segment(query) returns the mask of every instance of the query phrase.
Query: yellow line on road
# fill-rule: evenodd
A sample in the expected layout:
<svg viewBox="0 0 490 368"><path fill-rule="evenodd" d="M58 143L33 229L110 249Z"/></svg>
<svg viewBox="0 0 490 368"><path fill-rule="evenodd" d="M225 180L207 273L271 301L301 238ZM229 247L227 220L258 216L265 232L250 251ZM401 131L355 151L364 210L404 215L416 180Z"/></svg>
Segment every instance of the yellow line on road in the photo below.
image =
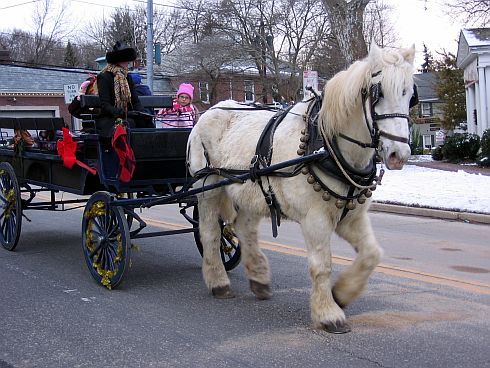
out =
<svg viewBox="0 0 490 368"><path fill-rule="evenodd" d="M490 284L481 283L476 281L472 281L462 280L445 276L392 266L380 263L376 268L374 272L425 282L437 285L443 285L481 294L490 295ZM303 257L307 256L305 249L264 240L260 240L259 245L264 249L294 256ZM146 223L157 227L161 227L172 230L184 229L189 227L189 225L178 224L174 223L142 217ZM347 266L353 263L353 258L332 255L332 263Z"/></svg>
<svg viewBox="0 0 490 368"><path fill-rule="evenodd" d="M445 276L392 266L381 263L376 267L375 272L429 283L439 285L443 285L481 294L490 295L490 284L481 283L476 281L472 281L462 280ZM262 249L273 251L294 256L303 257L307 256L305 249L264 240L260 240L259 243ZM187 228L187 226L154 219L144 218L147 223L155 226L159 226L171 229L178 229ZM332 255L333 263L346 266L351 265L353 261L352 258Z"/></svg>

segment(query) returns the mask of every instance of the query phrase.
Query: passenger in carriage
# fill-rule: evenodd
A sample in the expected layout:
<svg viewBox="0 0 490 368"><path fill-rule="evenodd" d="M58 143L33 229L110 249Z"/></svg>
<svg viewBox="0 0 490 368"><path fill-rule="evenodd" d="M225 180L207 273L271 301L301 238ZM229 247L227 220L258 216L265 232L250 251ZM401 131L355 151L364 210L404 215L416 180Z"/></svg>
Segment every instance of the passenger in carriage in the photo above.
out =
<svg viewBox="0 0 490 368"><path fill-rule="evenodd" d="M128 125L132 127L142 128L153 127L153 123L151 118L138 114L146 112L140 102L133 81L128 75L128 69L129 63L135 60L137 56L136 50L126 45L125 43L118 41L114 46L112 50L106 53L107 66L98 74L97 81L98 92L101 105L101 112L99 117L96 121L98 133L105 137L111 137L116 119L120 118L127 121Z"/></svg>
<svg viewBox="0 0 490 368"><path fill-rule="evenodd" d="M142 83L142 79L140 74L137 72L132 71L128 74L131 78L135 86L135 89L138 96L150 96L153 94L152 93L148 85ZM144 110L149 114L154 115L155 113L154 109L149 107Z"/></svg>
<svg viewBox="0 0 490 368"><path fill-rule="evenodd" d="M186 83L182 83L179 87L176 96L173 100L173 108L164 108L159 111L157 115L156 124L156 128L179 128L188 127L192 128L196 124L199 117L199 113L196 107L192 104L194 87L190 84Z"/></svg>

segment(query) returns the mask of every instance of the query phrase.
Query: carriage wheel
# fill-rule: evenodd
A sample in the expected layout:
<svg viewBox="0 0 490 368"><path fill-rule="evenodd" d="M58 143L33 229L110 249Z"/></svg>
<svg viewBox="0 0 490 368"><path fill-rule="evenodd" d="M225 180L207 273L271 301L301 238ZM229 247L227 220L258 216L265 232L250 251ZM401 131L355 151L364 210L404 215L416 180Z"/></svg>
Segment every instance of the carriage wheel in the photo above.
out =
<svg viewBox="0 0 490 368"><path fill-rule="evenodd" d="M234 230L231 224L227 224L220 219L219 221L221 230L221 243L220 252L222 261L225 267L226 271L230 271L237 267L241 259L241 251L239 241L234 232ZM203 255L203 249L198 230L194 234L195 241L200 254ZM196 222L192 226L196 228L199 226L199 217L198 208L196 204L193 213L193 218Z"/></svg>
<svg viewBox="0 0 490 368"><path fill-rule="evenodd" d="M1 162L0 167L0 241L3 247L8 250L13 251L17 245L20 236L22 220L22 205L19 185L13 168L8 162Z"/></svg>
<svg viewBox="0 0 490 368"><path fill-rule="evenodd" d="M96 192L89 199L85 207L82 223L82 235L83 241L82 245L85 258L88 267L91 274L95 280L110 289L117 287L120 283L130 263L130 237L127 220L125 216L122 208L108 205L112 198L108 192Z"/></svg>

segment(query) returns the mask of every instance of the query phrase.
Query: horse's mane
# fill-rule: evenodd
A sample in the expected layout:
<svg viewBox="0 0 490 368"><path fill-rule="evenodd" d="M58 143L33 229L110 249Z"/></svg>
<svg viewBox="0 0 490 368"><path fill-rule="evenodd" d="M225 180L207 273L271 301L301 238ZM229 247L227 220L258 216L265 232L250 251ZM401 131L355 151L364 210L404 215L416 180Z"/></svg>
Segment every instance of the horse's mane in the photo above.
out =
<svg viewBox="0 0 490 368"><path fill-rule="evenodd" d="M356 109L361 109L361 90L370 86L374 73L381 72L376 78L376 82L381 80L384 95L388 96L392 94L401 95L402 90L410 88L413 81L413 63L415 51L414 47L407 49L382 49L372 44L369 55L364 59L355 62L346 70L339 72L327 82L324 91L324 98L319 117L322 125L322 130L326 137L331 137L337 133L343 125L352 122L352 115Z"/></svg>

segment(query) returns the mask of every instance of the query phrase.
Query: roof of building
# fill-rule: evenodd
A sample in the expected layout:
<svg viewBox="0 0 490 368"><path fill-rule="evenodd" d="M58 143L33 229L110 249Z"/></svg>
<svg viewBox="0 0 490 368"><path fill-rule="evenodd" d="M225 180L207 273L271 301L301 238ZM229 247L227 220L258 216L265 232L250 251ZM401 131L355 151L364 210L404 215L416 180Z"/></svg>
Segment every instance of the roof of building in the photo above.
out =
<svg viewBox="0 0 490 368"><path fill-rule="evenodd" d="M64 93L64 85L71 84L80 84L88 77L90 73L96 74L100 71L95 70L75 69L56 67L38 67L22 66L10 64L0 64L0 93ZM153 89L155 94L169 95L174 93L174 89L171 85L169 78L161 76L154 76L154 82ZM143 83L146 81L146 75L142 73Z"/></svg>
<svg viewBox="0 0 490 368"><path fill-rule="evenodd" d="M490 28L476 28L474 29L462 29L461 33L463 34L467 42L469 47L482 46L490 46Z"/></svg>
<svg viewBox="0 0 490 368"><path fill-rule="evenodd" d="M414 74L414 81L417 87L418 96L420 102L437 100L439 99L436 92L435 87L437 81L435 75L430 72L425 73Z"/></svg>
<svg viewBox="0 0 490 368"><path fill-rule="evenodd" d="M459 36L457 56L457 66L464 69L465 68L476 60L478 56L478 54L490 52L490 28L476 28L472 29L462 29Z"/></svg>

